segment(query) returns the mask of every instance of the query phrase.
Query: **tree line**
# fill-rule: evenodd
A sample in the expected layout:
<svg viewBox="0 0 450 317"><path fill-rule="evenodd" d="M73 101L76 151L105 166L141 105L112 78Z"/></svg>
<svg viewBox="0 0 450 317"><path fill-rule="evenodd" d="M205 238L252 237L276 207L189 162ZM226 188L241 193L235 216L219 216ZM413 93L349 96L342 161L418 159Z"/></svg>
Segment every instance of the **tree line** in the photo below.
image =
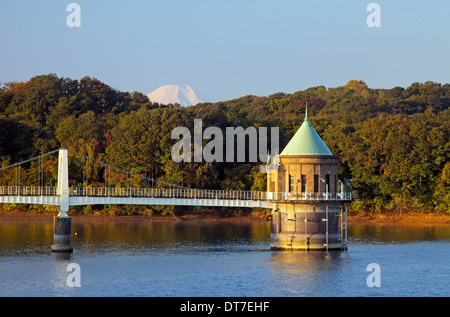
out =
<svg viewBox="0 0 450 317"><path fill-rule="evenodd" d="M310 121L332 152L340 158L339 179L352 179L352 188L358 191L359 198L350 205L352 211L385 212L389 211L404 212L415 210L434 212L450 212L450 144L449 140L450 104L450 85L431 82L413 83L408 87L395 87L391 89L371 89L361 80L352 80L343 86L332 88L317 86L290 94L278 93L265 97L249 95L226 101L200 104L185 108L175 104L164 105L153 102L140 92L121 92L94 78L88 77L77 80L49 74L36 76L25 82L5 82L0 89L0 164L4 166L60 148L65 147L92 158L147 177L192 188L266 191L266 175L260 172L259 163L201 162L174 162L171 158L171 149L177 140L171 139L171 131L178 126L192 128L194 118L202 118L204 127L215 126L225 131L225 127L279 127L280 149L284 147L303 122L307 102ZM105 183L106 171L100 167L86 169L86 162L71 164L71 185L99 186ZM21 178L23 184L36 185L37 163L32 163ZM45 183L50 186L56 182L56 173L49 162L44 167ZM138 207L109 207L105 210L124 213L142 212ZM174 207L146 207L147 212L182 212ZM10 184L14 181L13 172L0 173L0 182ZM126 180L116 175L114 180L123 185ZM89 207L82 212L92 212Z"/></svg>

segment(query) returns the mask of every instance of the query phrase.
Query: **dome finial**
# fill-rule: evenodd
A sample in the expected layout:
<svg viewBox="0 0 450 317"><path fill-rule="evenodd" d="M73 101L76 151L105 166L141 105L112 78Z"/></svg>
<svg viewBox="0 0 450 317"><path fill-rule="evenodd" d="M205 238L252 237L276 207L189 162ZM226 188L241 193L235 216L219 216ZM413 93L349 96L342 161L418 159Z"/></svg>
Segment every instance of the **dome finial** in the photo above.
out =
<svg viewBox="0 0 450 317"><path fill-rule="evenodd" d="M308 117L307 102L306 103L305 113L305 117L304 121L309 121Z"/></svg>

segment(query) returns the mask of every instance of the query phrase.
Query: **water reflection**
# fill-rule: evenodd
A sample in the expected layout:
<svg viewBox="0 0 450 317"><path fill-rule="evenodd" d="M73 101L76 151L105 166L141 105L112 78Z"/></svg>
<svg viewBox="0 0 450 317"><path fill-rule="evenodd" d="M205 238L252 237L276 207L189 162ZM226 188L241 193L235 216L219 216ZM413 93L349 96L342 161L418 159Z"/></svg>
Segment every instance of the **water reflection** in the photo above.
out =
<svg viewBox="0 0 450 317"><path fill-rule="evenodd" d="M287 251L272 253L269 263L269 271L272 278L272 287L282 292L286 296L309 296L313 294L317 294L318 290L325 291L332 285L338 283L342 283L343 279L341 274L343 269L343 263L348 255L346 251L312 252L295 251L291 252ZM332 294L329 296L336 296L339 294Z"/></svg>
<svg viewBox="0 0 450 317"><path fill-rule="evenodd" d="M52 286L53 285L57 291L58 293L58 290L66 290L67 286L66 280L68 275L67 271L67 267L70 263L71 253L54 253L54 256L56 261L54 261L53 273L50 275L54 278L51 279Z"/></svg>
<svg viewBox="0 0 450 317"><path fill-rule="evenodd" d="M241 244L248 245L266 243L269 237L269 228L267 223L249 223L193 222L163 222L129 223L114 222L110 223L78 223L74 221L72 229L73 233L72 244L75 249L82 249L86 252L92 252L118 250L126 250L130 252L157 249L171 249L188 248L192 250L213 251L225 250L231 246Z"/></svg>
<svg viewBox="0 0 450 317"><path fill-rule="evenodd" d="M408 243L422 241L437 241L450 239L450 225L446 224L388 224L365 223L363 224L353 224L349 226L348 233L350 239L350 243L367 244L381 244L404 243Z"/></svg>
<svg viewBox="0 0 450 317"><path fill-rule="evenodd" d="M70 252L53 252L53 255L56 261L55 262L55 263L62 262L66 262L70 261L71 257L72 257L72 253Z"/></svg>
<svg viewBox="0 0 450 317"><path fill-rule="evenodd" d="M450 226L428 225L349 224L349 251L312 252L294 251L270 251L270 223L196 222L155 222L79 221L75 216L72 223L72 242L74 253L52 253L49 248L53 243L53 221L19 222L0 221L0 296L174 296L345 296L433 295L444 296L448 294L448 242L450 238ZM368 288L366 284L367 265L372 262L379 263L382 267L383 280L381 289ZM81 267L81 288L67 286L68 271L67 266L71 263L78 263Z"/></svg>
<svg viewBox="0 0 450 317"><path fill-rule="evenodd" d="M120 250L126 250L130 252L139 252L145 250L177 250L184 248L194 251L246 250L270 250L270 224L266 222L253 223L213 222L140 222L101 221L78 221L75 216L72 222L72 243L74 251L93 252L108 252ZM365 224L350 224L348 232L349 242L349 248L356 244L381 244L408 243L416 241L435 241L448 240L450 236L450 225L425 225ZM30 252L47 253L53 243L53 221L49 218L48 221L0 222L0 256L11 255L25 255ZM333 253L306 253L311 255L306 256L300 252L294 253L275 253L274 257L284 261L293 256L299 262L312 261L323 261L322 257L326 255L334 258Z"/></svg>
<svg viewBox="0 0 450 317"><path fill-rule="evenodd" d="M30 252L48 252L50 249L50 245L53 244L53 222L20 222L14 221L16 222L4 222L0 223L0 256L9 255L25 255Z"/></svg>

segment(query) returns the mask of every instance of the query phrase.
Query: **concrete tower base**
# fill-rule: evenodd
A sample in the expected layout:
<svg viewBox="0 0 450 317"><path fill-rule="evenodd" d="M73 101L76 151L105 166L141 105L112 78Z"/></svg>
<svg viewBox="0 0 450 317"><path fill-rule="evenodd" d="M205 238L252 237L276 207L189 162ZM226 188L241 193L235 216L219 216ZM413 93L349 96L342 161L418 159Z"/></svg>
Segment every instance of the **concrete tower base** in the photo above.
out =
<svg viewBox="0 0 450 317"><path fill-rule="evenodd" d="M322 250L347 250L346 242L341 235L342 227L340 220L342 216L339 203L325 203L303 204L286 202L277 204L277 208L271 213L271 250L301 250L305 251Z"/></svg>

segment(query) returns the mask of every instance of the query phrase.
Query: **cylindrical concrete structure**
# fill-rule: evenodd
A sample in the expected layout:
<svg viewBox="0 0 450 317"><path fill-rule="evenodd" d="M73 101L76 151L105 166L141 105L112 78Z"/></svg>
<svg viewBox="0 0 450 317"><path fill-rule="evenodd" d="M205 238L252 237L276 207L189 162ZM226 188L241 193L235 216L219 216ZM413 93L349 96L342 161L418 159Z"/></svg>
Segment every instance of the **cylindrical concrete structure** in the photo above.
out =
<svg viewBox="0 0 450 317"><path fill-rule="evenodd" d="M51 251L56 252L73 252L73 248L71 244L71 222L72 218L67 216L63 217L59 216L54 216L54 243L51 247Z"/></svg>
<svg viewBox="0 0 450 317"><path fill-rule="evenodd" d="M320 202L305 204L285 202L277 204L277 208L272 212L271 233L271 250L303 250L307 251L322 250L346 250L347 246L340 232L340 222L339 218L342 216L339 203L325 202L327 203Z"/></svg>
<svg viewBox="0 0 450 317"><path fill-rule="evenodd" d="M342 219L342 205L349 200L344 189L343 184L338 178L338 168L340 161L338 157L333 155L309 121L306 108L305 110L305 119L303 123L281 153L276 158L276 164L270 168L267 180L267 189L275 206L272 212L271 239L271 249L279 250L347 250L346 241L340 232L345 228Z"/></svg>

